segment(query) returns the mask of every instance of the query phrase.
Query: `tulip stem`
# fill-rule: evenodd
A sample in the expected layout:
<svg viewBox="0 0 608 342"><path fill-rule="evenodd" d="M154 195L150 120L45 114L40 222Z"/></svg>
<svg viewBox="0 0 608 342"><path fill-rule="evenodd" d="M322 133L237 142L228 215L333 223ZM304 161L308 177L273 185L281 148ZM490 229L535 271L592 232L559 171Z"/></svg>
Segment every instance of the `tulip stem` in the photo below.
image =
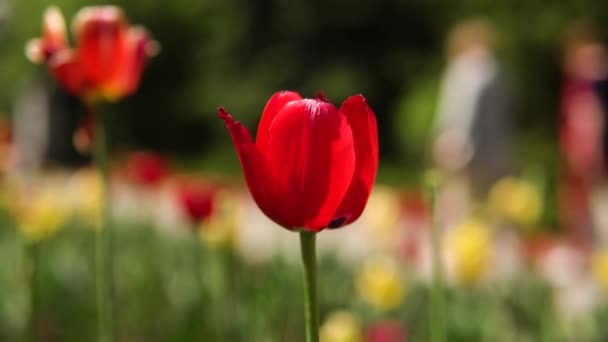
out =
<svg viewBox="0 0 608 342"><path fill-rule="evenodd" d="M113 272L112 231L109 197L109 174L107 146L104 115L97 115L93 117L96 120L94 141L95 147L94 159L101 178L102 188L101 219L100 225L96 232L95 251L96 273L96 283L98 332L99 342L114 341L113 326ZM89 105L87 114L95 114Z"/></svg>
<svg viewBox="0 0 608 342"><path fill-rule="evenodd" d="M439 175L432 171L427 174L427 182L430 211L430 219L432 247L432 284L430 296L430 341L437 342L441 342L446 341L446 336L444 314L444 299L443 294L444 290L443 281L443 267L441 257L441 230L437 220L436 205L436 201L439 184Z"/></svg>
<svg viewBox="0 0 608 342"><path fill-rule="evenodd" d="M318 328L319 324L318 299L317 294L317 281L316 258L316 252L315 243L316 233L301 231L300 236L301 252L303 265L304 277L305 311L305 317L306 339L307 342L319 342L319 332Z"/></svg>
<svg viewBox="0 0 608 342"><path fill-rule="evenodd" d="M37 333L37 318L40 301L38 288L40 283L39 279L40 275L40 266L39 247L37 242L27 241L23 241L24 259L23 268L26 278L25 283L29 292L29 306L28 319L24 337L24 341L35 341Z"/></svg>

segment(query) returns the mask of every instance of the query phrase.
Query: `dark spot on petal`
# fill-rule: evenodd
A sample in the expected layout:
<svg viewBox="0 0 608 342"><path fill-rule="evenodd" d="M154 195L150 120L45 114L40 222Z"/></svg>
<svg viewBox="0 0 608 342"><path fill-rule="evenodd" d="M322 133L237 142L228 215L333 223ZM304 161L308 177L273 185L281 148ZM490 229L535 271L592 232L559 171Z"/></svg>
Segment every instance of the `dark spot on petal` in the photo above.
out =
<svg viewBox="0 0 608 342"><path fill-rule="evenodd" d="M334 229L339 228L346 222L347 218L347 216L340 216L342 217L337 217L331 220L327 227L330 229Z"/></svg>

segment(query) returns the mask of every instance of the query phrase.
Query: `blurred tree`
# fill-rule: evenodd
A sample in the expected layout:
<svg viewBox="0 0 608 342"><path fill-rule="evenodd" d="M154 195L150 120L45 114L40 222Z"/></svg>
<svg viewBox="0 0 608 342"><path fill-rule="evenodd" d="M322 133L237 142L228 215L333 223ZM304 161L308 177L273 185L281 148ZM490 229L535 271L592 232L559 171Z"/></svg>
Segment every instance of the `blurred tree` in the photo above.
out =
<svg viewBox="0 0 608 342"><path fill-rule="evenodd" d="M413 167L421 166L421 149L424 145L428 119L425 113L434 113L433 83L442 68L444 35L455 22L471 16L484 16L495 23L501 35L501 55L513 82L519 104L517 111L521 136L544 151L552 151L555 138L559 75L559 44L562 31L576 17L587 17L600 23L608 12L608 2L569 0L547 6L545 2L520 0L504 3L476 0L449 2L439 0L406 2L387 0L357 3L343 0L282 1L278 0L221 0L152 2L144 0L133 0L128 2L110 1L124 7L133 23L145 24L162 46L161 54L149 64L139 92L124 102L105 108L113 117L113 140L116 144L169 151L187 158L209 156L224 151L230 142L216 117L216 106L225 105L237 118L252 126L269 95L279 89L294 89L309 97L321 88L337 104L353 93L364 93L379 117L382 157L383 161L406 162ZM46 71L29 64L23 56L23 46L28 38L36 36L40 29L40 17L48 2L41 0L0 0L0 101L0 113L11 113L13 99L24 81ZM96 0L56 0L69 19L82 6L102 3Z"/></svg>

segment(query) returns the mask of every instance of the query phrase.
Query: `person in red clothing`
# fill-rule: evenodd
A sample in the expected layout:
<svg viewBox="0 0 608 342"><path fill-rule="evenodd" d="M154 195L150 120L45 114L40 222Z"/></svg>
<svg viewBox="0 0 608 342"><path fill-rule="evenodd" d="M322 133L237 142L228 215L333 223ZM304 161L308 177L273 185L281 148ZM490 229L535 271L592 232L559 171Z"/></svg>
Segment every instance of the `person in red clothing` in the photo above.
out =
<svg viewBox="0 0 608 342"><path fill-rule="evenodd" d="M562 222L577 241L590 241L592 232L591 201L591 191L601 177L604 161L602 143L605 132L605 111L602 105L597 83L608 78L606 50L598 38L592 25L586 22L577 22L567 31L564 42L563 75L560 109L560 130L559 134L561 151L564 162L560 183L560 213Z"/></svg>

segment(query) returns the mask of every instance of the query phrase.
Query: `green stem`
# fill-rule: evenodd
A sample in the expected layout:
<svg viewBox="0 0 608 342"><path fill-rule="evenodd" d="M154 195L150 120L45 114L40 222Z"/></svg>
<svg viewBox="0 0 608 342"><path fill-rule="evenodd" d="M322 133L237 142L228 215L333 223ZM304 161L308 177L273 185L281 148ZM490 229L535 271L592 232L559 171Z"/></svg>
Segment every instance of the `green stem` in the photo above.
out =
<svg viewBox="0 0 608 342"><path fill-rule="evenodd" d="M231 323L232 323L233 327L238 327L239 322L234 318L238 316L237 303L235 286L234 273L235 272L233 255L229 249L224 246L220 246L216 252L220 254L221 258L221 266L224 288L224 298L226 298L228 309L226 313L228 316L222 322L222 329L230 334L225 336L230 340L244 340L236 333L238 329L231 328L230 324L228 324L230 316L233 318Z"/></svg>
<svg viewBox="0 0 608 342"><path fill-rule="evenodd" d="M430 181L429 191L431 227L432 251L432 263L433 267L432 278L430 317L430 340L434 342L439 342L446 341L445 323L444 314L445 310L444 299L444 289L442 272L443 268L441 257L441 230L436 218L436 199L438 187L438 180Z"/></svg>
<svg viewBox="0 0 608 342"><path fill-rule="evenodd" d="M305 314L306 342L319 342L319 314L318 309L317 286L316 255L315 240L316 234L311 232L303 231L300 234L301 251L304 275Z"/></svg>
<svg viewBox="0 0 608 342"><path fill-rule="evenodd" d="M113 324L113 264L112 241L112 230L109 197L109 172L107 147L104 116L97 115L95 118L95 134L94 138L95 146L95 151L94 155L97 168L101 177L102 186L101 223L97 230L95 246L96 276L97 307L98 313L98 332L99 342L114 341ZM92 108L89 107L89 115L93 115Z"/></svg>
<svg viewBox="0 0 608 342"><path fill-rule="evenodd" d="M198 230L200 226L196 225L191 227L192 231L192 237L190 242L191 246L191 252L193 259L193 274L195 278L195 283L198 297L197 302L191 313L191 317L188 323L187 332L192 336L200 337L201 331L201 322L202 322L212 328L216 328L217 326L209 322L210 319L205 320L205 310L209 310L210 303L208 301L205 275L203 272L203 262L207 261L206 255L202 254L205 252L202 246ZM216 340L220 339L216 336L214 336Z"/></svg>
<svg viewBox="0 0 608 342"><path fill-rule="evenodd" d="M194 269L196 280L197 289L199 292L199 297L202 297L205 292L205 284L203 280L204 275L202 271L204 257L203 256L203 248L198 231L199 227L194 227L192 233L192 252L194 256Z"/></svg>
<svg viewBox="0 0 608 342"><path fill-rule="evenodd" d="M25 341L36 341L36 333L37 317L39 309L39 292L38 287L40 282L39 279L40 274L39 265L39 247L36 242L25 241L23 242L24 256L24 268L26 279L27 290L29 293L29 306L28 319L25 334L24 332Z"/></svg>

